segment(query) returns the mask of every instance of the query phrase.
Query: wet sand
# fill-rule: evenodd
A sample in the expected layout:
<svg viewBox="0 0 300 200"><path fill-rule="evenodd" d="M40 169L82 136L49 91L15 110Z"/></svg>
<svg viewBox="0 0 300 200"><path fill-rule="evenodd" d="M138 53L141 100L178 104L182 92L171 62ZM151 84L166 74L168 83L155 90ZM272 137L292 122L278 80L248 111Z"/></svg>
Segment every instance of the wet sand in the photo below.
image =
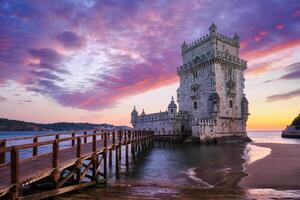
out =
<svg viewBox="0 0 300 200"><path fill-rule="evenodd" d="M300 144L286 144L264 143L255 143L256 146L270 148L272 153L262 159L258 160L247 166L245 171L248 175L241 180L239 186L243 188L269 188L283 190L287 190L300 189Z"/></svg>

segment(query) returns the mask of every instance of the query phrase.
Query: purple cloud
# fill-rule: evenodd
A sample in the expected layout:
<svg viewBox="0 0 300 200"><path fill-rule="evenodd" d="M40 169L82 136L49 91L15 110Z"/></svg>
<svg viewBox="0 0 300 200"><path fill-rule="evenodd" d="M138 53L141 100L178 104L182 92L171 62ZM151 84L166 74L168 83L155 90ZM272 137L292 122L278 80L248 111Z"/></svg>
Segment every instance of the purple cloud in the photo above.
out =
<svg viewBox="0 0 300 200"><path fill-rule="evenodd" d="M270 102L281 100L284 100L296 97L299 97L300 95L300 89L296 89L298 90L294 90L286 93L278 94L267 97L267 101Z"/></svg>
<svg viewBox="0 0 300 200"><path fill-rule="evenodd" d="M272 82L278 80L293 80L297 79L296 80L300 78L300 62L296 62L298 63L294 63L290 65L284 67L284 69L288 71L289 72L285 74L278 78L270 80L264 81L264 83L267 83Z"/></svg>
<svg viewBox="0 0 300 200"><path fill-rule="evenodd" d="M56 38L63 46L67 48L74 49L78 48L78 49L84 46L85 42L84 38L79 36L76 34L70 31L65 31L61 33L59 33L56 37Z"/></svg>
<svg viewBox="0 0 300 200"><path fill-rule="evenodd" d="M289 72L286 74L280 77L279 80L284 80L299 79L300 77L300 62L299 62L292 64L286 67L285 67Z"/></svg>
<svg viewBox="0 0 300 200"><path fill-rule="evenodd" d="M232 36L236 32L240 35L242 56L249 59L277 51L290 45L299 43L299 4L295 1L286 2L269 0L263 1L231 1L212 3L208 0L202 1L121 1L46 1L15 1L3 0L0 6L0 85L8 81L13 81L23 85L27 90L34 91L48 96L61 105L85 109L99 109L115 105L118 101L127 96L136 94L177 81L176 68L181 64L180 51L180 45L184 40L191 41L207 33L209 26L213 20L219 27L219 32ZM79 63L70 62L75 55L80 57L82 52L92 52L87 60L96 60L101 62L96 64L99 70L88 77L83 82L88 82L89 87L85 88L85 83L81 85L83 89L74 89L66 83L66 75L71 76L74 71L78 70ZM260 66L253 66L252 73L262 70ZM86 62L85 69L96 66ZM271 70L268 66L264 66L265 71ZM80 71L79 76L86 71ZM293 78L296 74L287 76ZM75 77L74 82L80 77Z"/></svg>

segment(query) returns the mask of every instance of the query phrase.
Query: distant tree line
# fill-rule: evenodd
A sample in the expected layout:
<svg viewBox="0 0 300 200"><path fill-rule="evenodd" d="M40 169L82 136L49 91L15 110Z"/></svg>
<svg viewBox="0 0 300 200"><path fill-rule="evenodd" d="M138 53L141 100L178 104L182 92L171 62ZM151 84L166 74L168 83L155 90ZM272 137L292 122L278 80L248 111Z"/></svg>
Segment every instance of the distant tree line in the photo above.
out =
<svg viewBox="0 0 300 200"><path fill-rule="evenodd" d="M297 126L295 125L300 126L300 114L293 120L292 125Z"/></svg>
<svg viewBox="0 0 300 200"><path fill-rule="evenodd" d="M129 127L125 126L116 126L109 124L101 124L81 123L76 123L62 122L46 124L37 123L21 121L17 120L13 120L2 118L0 118L0 131L45 131L49 130L58 131L81 130L98 128L109 129L129 129Z"/></svg>

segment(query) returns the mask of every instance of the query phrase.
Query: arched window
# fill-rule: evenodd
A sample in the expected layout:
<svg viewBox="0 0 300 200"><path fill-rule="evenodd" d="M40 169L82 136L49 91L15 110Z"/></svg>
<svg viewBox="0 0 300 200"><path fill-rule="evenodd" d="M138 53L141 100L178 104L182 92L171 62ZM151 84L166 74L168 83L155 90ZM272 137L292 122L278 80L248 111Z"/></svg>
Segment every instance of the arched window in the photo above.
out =
<svg viewBox="0 0 300 200"><path fill-rule="evenodd" d="M173 109L171 109L171 114L173 114Z"/></svg>
<svg viewBox="0 0 300 200"><path fill-rule="evenodd" d="M196 110L197 108L197 102L196 100L193 104L194 109Z"/></svg>
<svg viewBox="0 0 300 200"><path fill-rule="evenodd" d="M233 106L233 103L231 99L229 102L230 108L234 107Z"/></svg>

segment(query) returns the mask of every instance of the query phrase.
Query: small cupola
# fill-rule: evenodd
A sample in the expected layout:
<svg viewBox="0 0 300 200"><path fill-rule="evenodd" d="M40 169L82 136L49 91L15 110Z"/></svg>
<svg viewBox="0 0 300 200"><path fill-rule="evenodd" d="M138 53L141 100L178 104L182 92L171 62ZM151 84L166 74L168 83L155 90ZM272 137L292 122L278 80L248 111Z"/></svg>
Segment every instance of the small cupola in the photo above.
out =
<svg viewBox="0 0 300 200"><path fill-rule="evenodd" d="M177 108L177 106L174 100L174 98L172 95L171 101L168 106L168 108Z"/></svg>
<svg viewBox="0 0 300 200"><path fill-rule="evenodd" d="M215 36L217 33L217 27L214 23L213 21L209 29L210 32L210 36Z"/></svg>

